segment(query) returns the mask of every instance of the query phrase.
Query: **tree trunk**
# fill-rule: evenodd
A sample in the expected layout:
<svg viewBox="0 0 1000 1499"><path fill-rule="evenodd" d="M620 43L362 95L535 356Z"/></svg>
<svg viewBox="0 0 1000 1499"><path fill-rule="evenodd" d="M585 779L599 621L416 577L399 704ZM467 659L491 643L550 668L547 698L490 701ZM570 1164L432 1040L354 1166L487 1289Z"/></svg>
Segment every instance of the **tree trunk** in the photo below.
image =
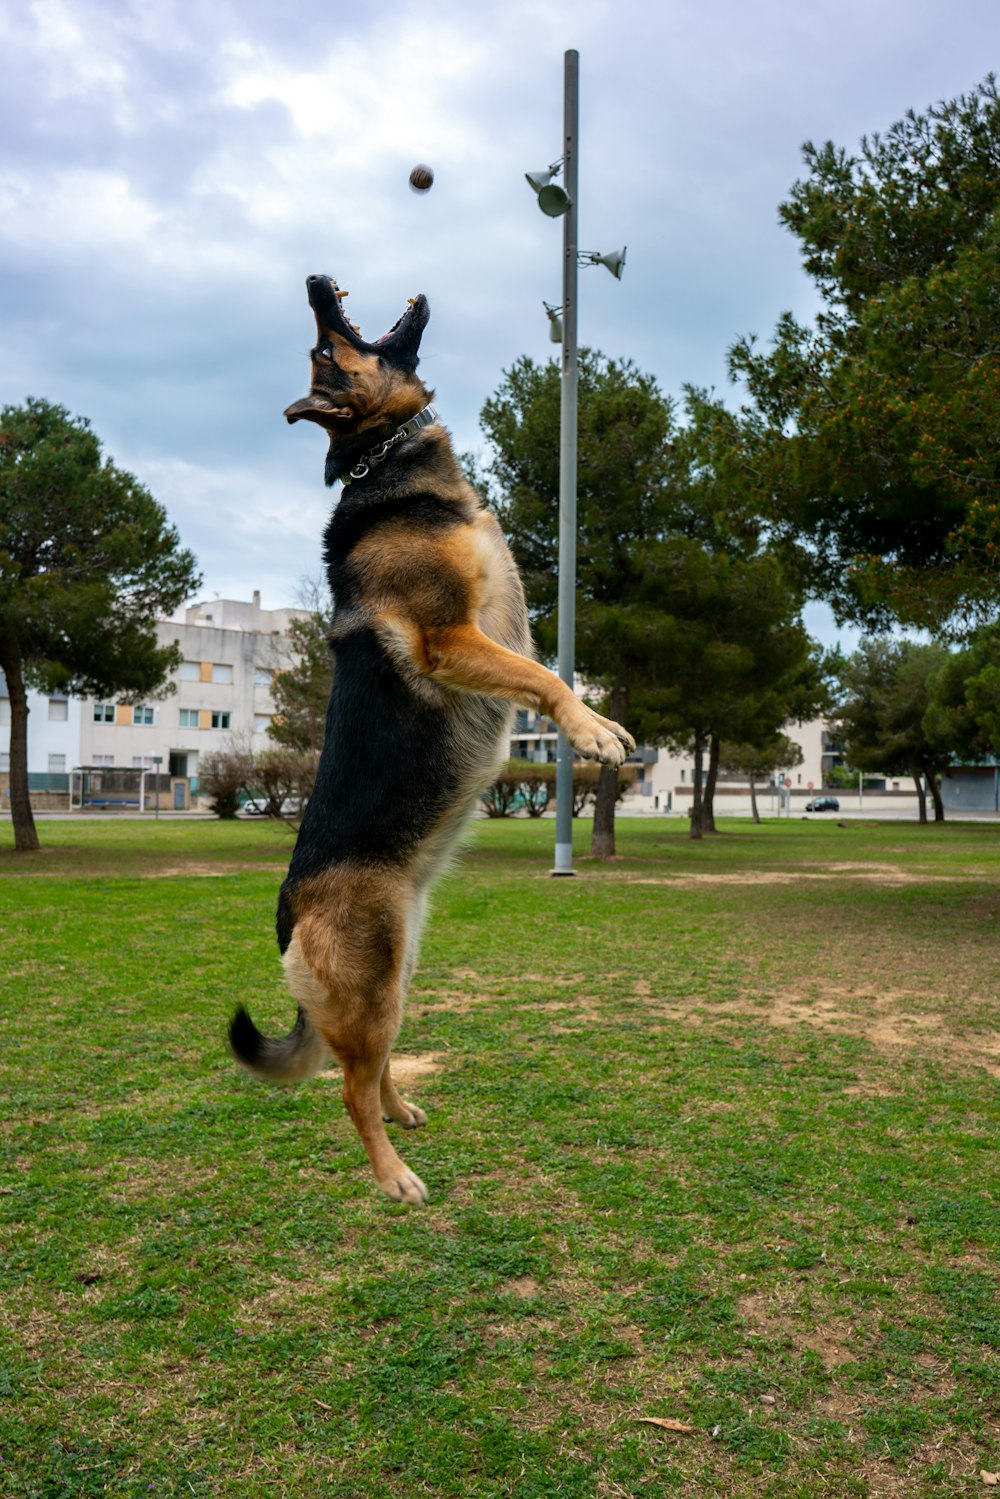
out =
<svg viewBox="0 0 1000 1499"><path fill-rule="evenodd" d="M932 770L925 768L925 780L932 797L934 806L934 823L945 822L945 814L939 779Z"/></svg>
<svg viewBox="0 0 1000 1499"><path fill-rule="evenodd" d="M698 734L695 739L693 793L690 828L690 839L701 839L703 835L703 773L704 739Z"/></svg>
<svg viewBox="0 0 1000 1499"><path fill-rule="evenodd" d="M754 824L760 824L760 817L756 798L755 779L754 773L751 769L749 773L749 784L752 815L752 820Z"/></svg>
<svg viewBox="0 0 1000 1499"><path fill-rule="evenodd" d="M918 813L919 821L922 825L927 823L926 801L924 791L921 775L919 768L914 768L911 772L917 791L918 805Z"/></svg>
<svg viewBox="0 0 1000 1499"><path fill-rule="evenodd" d="M607 860L615 855L615 812L617 803L618 781L618 767L602 765L595 800L591 848L592 855ZM613 687L610 696L609 717L617 723L624 724L627 716L628 706L628 683L620 682Z"/></svg>
<svg viewBox="0 0 1000 1499"><path fill-rule="evenodd" d="M18 852L34 852L40 847L30 801L28 782L27 736L28 714L27 696L20 659L13 645L7 641L0 641L0 667L6 679L9 697L11 719L10 728L9 777L11 810L15 847Z"/></svg>
<svg viewBox="0 0 1000 1499"><path fill-rule="evenodd" d="M703 832L717 833L714 816L714 798L718 776L721 745L719 737L713 733L709 740L709 757L702 817Z"/></svg>

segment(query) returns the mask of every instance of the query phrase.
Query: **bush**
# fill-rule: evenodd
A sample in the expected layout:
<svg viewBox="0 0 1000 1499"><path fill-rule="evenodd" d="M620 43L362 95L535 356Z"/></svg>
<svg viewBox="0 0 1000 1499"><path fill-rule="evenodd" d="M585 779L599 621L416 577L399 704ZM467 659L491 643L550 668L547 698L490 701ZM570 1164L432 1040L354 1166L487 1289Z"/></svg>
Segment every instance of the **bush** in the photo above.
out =
<svg viewBox="0 0 1000 1499"><path fill-rule="evenodd" d="M522 809L531 817L540 817L552 801L555 789L555 765L514 759L508 761L495 780L482 794L482 802L487 815L492 818L510 817Z"/></svg>
<svg viewBox="0 0 1000 1499"><path fill-rule="evenodd" d="M312 793L315 782L318 759L318 754L275 746L250 757L249 780L245 788L266 816L278 818L301 812Z"/></svg>
<svg viewBox="0 0 1000 1499"><path fill-rule="evenodd" d="M524 766L519 783L524 809L530 818L538 818L542 816L554 799L556 766L550 763L540 763L522 762Z"/></svg>
<svg viewBox="0 0 1000 1499"><path fill-rule="evenodd" d="M539 763L511 759L482 795L482 801L487 814L491 818L511 817L523 810L530 817L540 817L554 801L556 788L556 764L547 762ZM595 802L601 769L597 763L577 762L573 769L573 816L578 818L587 807ZM625 765L618 769L617 801L621 800L636 778L636 766Z"/></svg>
<svg viewBox="0 0 1000 1499"><path fill-rule="evenodd" d="M299 814L308 801L315 783L318 754L276 747L254 754L247 744L234 737L230 748L207 756L200 762L200 783L202 792L208 795L210 810L223 819L235 818L246 798L252 799L265 815L278 818Z"/></svg>
<svg viewBox="0 0 1000 1499"><path fill-rule="evenodd" d="M481 800L488 818L502 818L513 816L517 809L519 799L519 790L518 779L508 765L482 793Z"/></svg>
<svg viewBox="0 0 1000 1499"><path fill-rule="evenodd" d="M210 810L221 819L233 819L237 815L252 766L252 757L246 752L239 750L212 753L199 761L199 784L201 793L208 794Z"/></svg>
<svg viewBox="0 0 1000 1499"><path fill-rule="evenodd" d="M824 777L824 786L831 789L844 790L856 789L858 785L858 771L844 765L829 768Z"/></svg>

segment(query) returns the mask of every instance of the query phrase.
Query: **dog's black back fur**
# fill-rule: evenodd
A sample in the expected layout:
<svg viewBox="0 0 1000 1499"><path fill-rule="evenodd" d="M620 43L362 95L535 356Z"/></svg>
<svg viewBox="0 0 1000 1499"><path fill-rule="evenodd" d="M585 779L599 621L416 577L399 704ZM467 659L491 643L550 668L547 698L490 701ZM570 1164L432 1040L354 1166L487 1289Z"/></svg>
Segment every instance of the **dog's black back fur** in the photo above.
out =
<svg viewBox="0 0 1000 1499"><path fill-rule="evenodd" d="M420 478L420 436L410 439L417 453L401 453L403 481L395 469L389 485L377 470L346 488L325 533L325 559L334 608L331 638L334 655L334 674L318 773L279 899L277 925L280 950L286 950L294 925L292 894L299 882L340 862L404 864L454 804L467 778L467 763L453 732L455 716L476 720L488 759L510 716L509 704L494 699L418 691L372 627L364 622L368 600L351 558L359 543L400 519L423 531L444 531L470 524L460 505L439 496ZM438 616L463 613L467 600L453 597L453 583L445 581L435 611ZM430 467L440 468L440 455L435 451Z"/></svg>

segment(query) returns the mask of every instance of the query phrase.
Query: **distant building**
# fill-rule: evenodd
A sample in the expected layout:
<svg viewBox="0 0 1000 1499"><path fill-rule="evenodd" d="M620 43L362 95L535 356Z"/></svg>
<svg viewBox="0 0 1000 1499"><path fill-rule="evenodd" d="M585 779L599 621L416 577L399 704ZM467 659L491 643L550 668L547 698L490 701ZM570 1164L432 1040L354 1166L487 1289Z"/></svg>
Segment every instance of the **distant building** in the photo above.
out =
<svg viewBox="0 0 1000 1499"><path fill-rule="evenodd" d="M258 591L249 602L219 599L195 604L185 611L183 620L158 620L155 627L158 643L179 645L183 659L170 678L173 692L152 702L130 705L114 700L78 699L29 693L28 765L29 785L35 805L68 805L70 773L79 767L153 770L155 757L161 757L160 774L187 784L189 794L197 794L199 763L206 754L225 748L234 734L256 751L268 745L267 730L275 711L271 690L274 673L290 666L295 658L287 634L291 620L307 616L304 609L262 610ZM10 702L0 676L0 805L9 806Z"/></svg>

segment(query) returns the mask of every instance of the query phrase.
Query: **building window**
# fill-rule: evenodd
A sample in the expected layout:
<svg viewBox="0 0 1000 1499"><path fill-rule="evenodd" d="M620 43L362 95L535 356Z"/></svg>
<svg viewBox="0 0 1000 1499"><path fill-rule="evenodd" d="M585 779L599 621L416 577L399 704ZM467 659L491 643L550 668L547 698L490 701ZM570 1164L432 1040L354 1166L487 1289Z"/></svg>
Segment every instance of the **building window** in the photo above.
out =
<svg viewBox="0 0 1000 1499"><path fill-rule="evenodd" d="M154 723L154 707L147 705L135 705L133 709L133 724L139 726L152 726Z"/></svg>
<svg viewBox="0 0 1000 1499"><path fill-rule="evenodd" d="M179 726L182 728L199 728L199 711L196 709L187 709L183 708L179 710Z"/></svg>
<svg viewBox="0 0 1000 1499"><path fill-rule="evenodd" d="M48 717L49 721L68 721L68 702L66 698L56 697L48 700Z"/></svg>
<svg viewBox="0 0 1000 1499"><path fill-rule="evenodd" d="M220 711L212 710L212 729L229 729L231 721L231 713L228 711Z"/></svg>
<svg viewBox="0 0 1000 1499"><path fill-rule="evenodd" d="M680 780L683 784L686 779L686 771L683 767L680 770Z"/></svg>
<svg viewBox="0 0 1000 1499"><path fill-rule="evenodd" d="M212 684L232 685L234 680L233 666L229 664L213 664L212 669L211 678Z"/></svg>
<svg viewBox="0 0 1000 1499"><path fill-rule="evenodd" d="M92 765L94 768L99 767L110 767L114 765L114 756L111 754L95 754L92 758Z"/></svg>
<svg viewBox="0 0 1000 1499"><path fill-rule="evenodd" d="M149 756L132 756L132 768L143 770L152 770L154 767L153 757Z"/></svg>
<svg viewBox="0 0 1000 1499"><path fill-rule="evenodd" d="M178 674L180 680L185 681L201 681L200 662L186 661L180 663Z"/></svg>
<svg viewBox="0 0 1000 1499"><path fill-rule="evenodd" d="M272 672L268 669L257 667L254 674L254 685L257 686L270 688L272 684Z"/></svg>
<svg viewBox="0 0 1000 1499"><path fill-rule="evenodd" d="M110 702L95 702L93 708L93 721L96 723L115 723L115 705Z"/></svg>
<svg viewBox="0 0 1000 1499"><path fill-rule="evenodd" d="M66 758L65 754L50 753L48 756L48 772L51 774L65 773L66 767Z"/></svg>

